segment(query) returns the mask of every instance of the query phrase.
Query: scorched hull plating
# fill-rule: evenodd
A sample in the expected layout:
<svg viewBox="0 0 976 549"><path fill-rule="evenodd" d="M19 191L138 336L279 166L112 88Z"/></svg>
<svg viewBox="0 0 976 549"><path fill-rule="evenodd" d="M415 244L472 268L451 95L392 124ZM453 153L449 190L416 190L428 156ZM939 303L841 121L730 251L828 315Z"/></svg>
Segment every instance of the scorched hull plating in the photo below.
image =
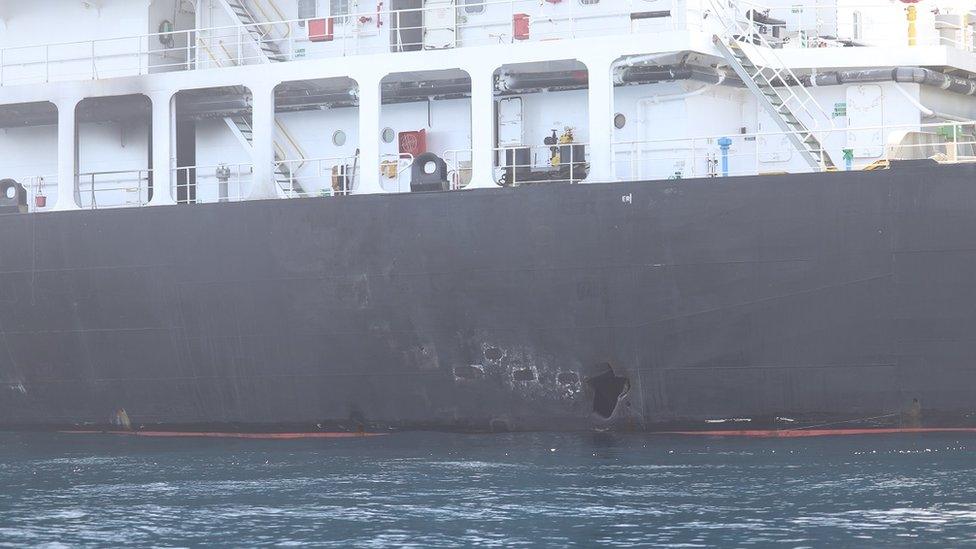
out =
<svg viewBox="0 0 976 549"><path fill-rule="evenodd" d="M808 426L970 426L976 391L976 165L915 165L884 171L587 185L554 185L444 193L365 196L0 216L0 424L7 429L107 425L122 408L136 427L234 430L435 428L460 430L751 428Z"/></svg>

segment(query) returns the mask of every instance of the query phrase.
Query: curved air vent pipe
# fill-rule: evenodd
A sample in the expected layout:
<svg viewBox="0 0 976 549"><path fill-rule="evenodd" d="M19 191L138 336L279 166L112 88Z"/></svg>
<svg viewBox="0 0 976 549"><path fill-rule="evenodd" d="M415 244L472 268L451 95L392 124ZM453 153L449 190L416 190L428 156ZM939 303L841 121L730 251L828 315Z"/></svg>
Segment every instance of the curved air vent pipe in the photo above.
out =
<svg viewBox="0 0 976 549"><path fill-rule="evenodd" d="M703 67L696 67L682 64L678 65L656 66L650 65L626 67L616 72L614 76L615 83L619 85L628 84L640 84L684 80L692 80L712 84L720 84L724 79L724 75L716 70Z"/></svg>
<svg viewBox="0 0 976 549"><path fill-rule="evenodd" d="M614 81L615 85L634 84L647 84L670 81L693 80L711 84L720 84L724 79L724 74L718 70L705 67L696 67L684 64L673 65L638 65L626 67L615 72ZM582 89L587 87L588 79L586 71L576 71L571 73L549 74L544 73L530 74L503 74L497 81L497 90L504 92L515 92L547 88Z"/></svg>
<svg viewBox="0 0 976 549"><path fill-rule="evenodd" d="M948 75L928 69L913 67L900 67L892 69L875 69L823 72L812 77L803 77L804 83L816 86L824 86L861 83L870 83L891 81L901 83L913 83L935 87L959 94L972 96L976 95L976 80L971 80Z"/></svg>
<svg viewBox="0 0 976 549"><path fill-rule="evenodd" d="M522 74L506 73L501 74L497 80L496 85L498 91L523 91L535 89L558 88L567 88L574 89L587 87L588 78L587 72L582 70L562 73L526 73Z"/></svg>

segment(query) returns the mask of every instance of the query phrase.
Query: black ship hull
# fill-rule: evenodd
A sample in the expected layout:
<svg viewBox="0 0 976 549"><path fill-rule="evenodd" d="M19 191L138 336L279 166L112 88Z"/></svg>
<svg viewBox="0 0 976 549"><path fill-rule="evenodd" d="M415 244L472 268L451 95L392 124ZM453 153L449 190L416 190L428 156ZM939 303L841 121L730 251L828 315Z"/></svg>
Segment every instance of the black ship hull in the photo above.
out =
<svg viewBox="0 0 976 549"><path fill-rule="evenodd" d="M806 426L971 426L976 397L976 165L911 165L885 171L588 185L551 185L495 190L294 200L0 216L0 428L51 428L110 425L123 409L135 428L248 430L433 428L466 430L739 428Z"/></svg>

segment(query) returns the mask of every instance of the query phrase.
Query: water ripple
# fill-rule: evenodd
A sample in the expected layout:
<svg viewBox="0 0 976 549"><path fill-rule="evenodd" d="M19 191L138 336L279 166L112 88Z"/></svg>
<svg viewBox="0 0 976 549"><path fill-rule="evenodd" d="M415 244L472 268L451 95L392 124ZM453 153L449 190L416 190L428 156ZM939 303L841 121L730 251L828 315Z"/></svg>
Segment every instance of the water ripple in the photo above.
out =
<svg viewBox="0 0 976 549"><path fill-rule="evenodd" d="M151 440L53 435L0 434L0 547L81 547L227 545L231 546L412 547L563 547L567 546L664 547L764 546L803 547L872 547L961 546L976 538L976 480L973 441L944 435L777 440L702 439L610 434L578 435L540 434L475 436L417 433L367 439L297 441Z"/></svg>

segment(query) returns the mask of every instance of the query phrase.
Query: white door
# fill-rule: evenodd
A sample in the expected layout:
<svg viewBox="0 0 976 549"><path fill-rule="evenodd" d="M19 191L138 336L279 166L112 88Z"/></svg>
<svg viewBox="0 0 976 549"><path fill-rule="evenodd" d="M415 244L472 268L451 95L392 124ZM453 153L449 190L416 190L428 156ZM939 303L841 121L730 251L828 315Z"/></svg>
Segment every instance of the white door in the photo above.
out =
<svg viewBox="0 0 976 549"><path fill-rule="evenodd" d="M423 17L424 35L424 50L456 48L457 34L457 12L454 0L425 0L424 5Z"/></svg>
<svg viewBox="0 0 976 549"><path fill-rule="evenodd" d="M499 99L498 106L498 143L500 148L511 147L521 147L524 141L523 114L522 99L518 97Z"/></svg>
<svg viewBox="0 0 976 549"><path fill-rule="evenodd" d="M883 89L877 85L857 85L848 87L846 91L848 128L872 128L859 130L855 129L847 130L847 148L853 149L853 158L877 158L883 156L885 142L884 133L881 127L884 123L883 98Z"/></svg>

